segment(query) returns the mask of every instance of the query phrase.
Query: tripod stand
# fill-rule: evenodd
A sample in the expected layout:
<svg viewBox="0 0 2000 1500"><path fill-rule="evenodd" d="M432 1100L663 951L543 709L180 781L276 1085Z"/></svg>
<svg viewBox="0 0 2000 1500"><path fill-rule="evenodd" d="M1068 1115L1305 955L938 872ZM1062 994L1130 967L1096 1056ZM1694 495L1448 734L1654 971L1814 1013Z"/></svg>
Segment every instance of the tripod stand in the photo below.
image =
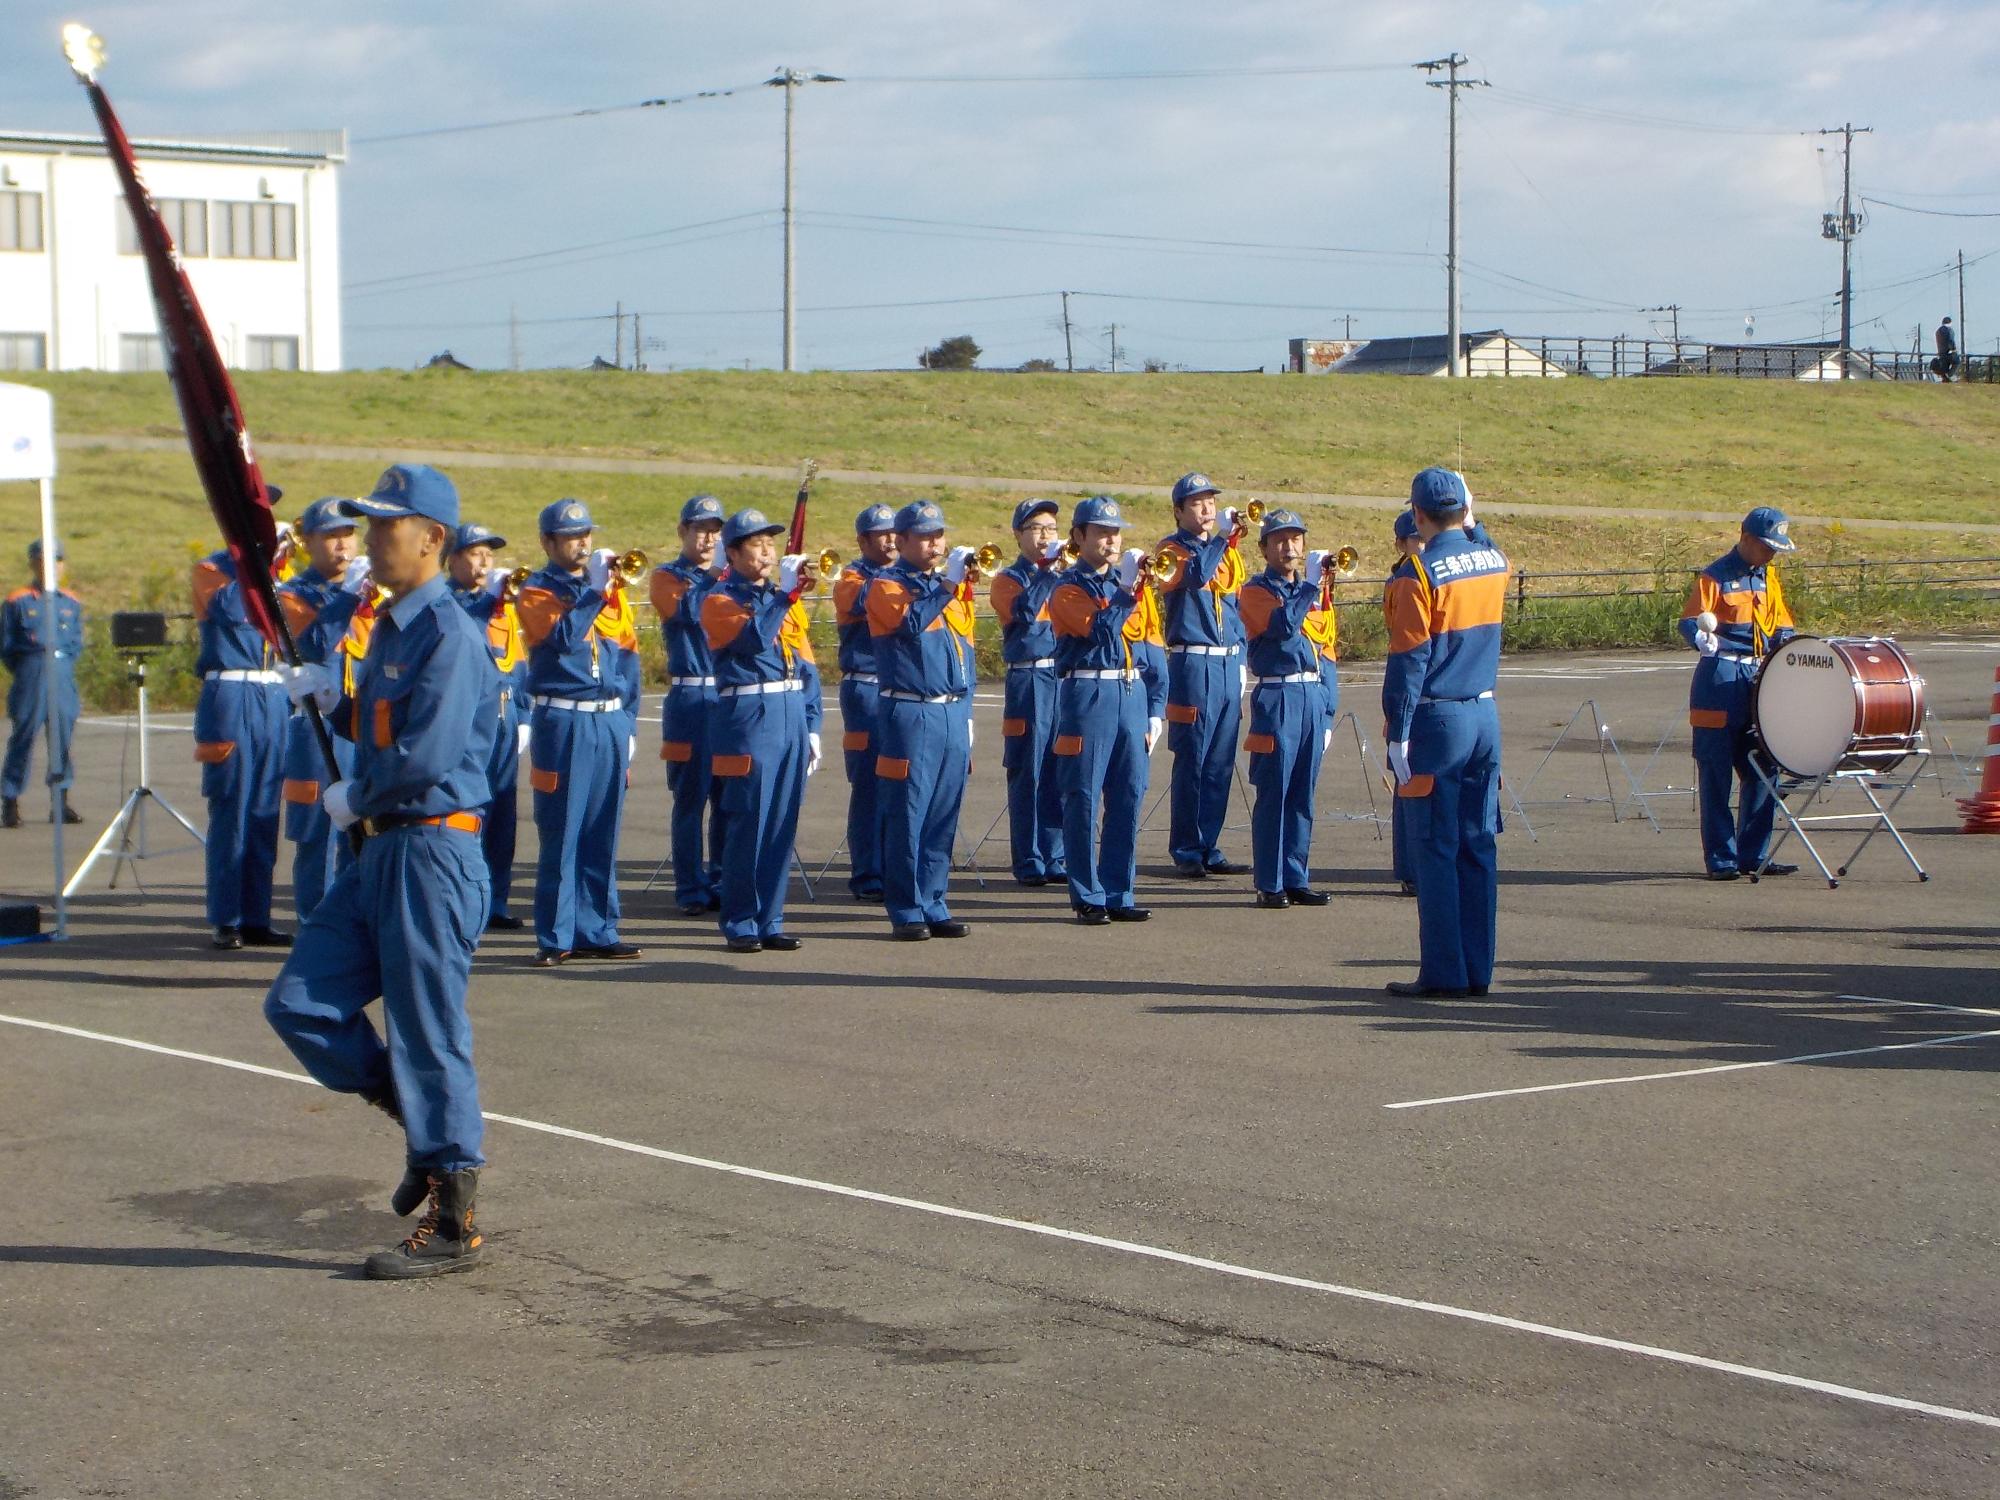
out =
<svg viewBox="0 0 2000 1500"><path fill-rule="evenodd" d="M154 856L148 847L146 813L148 803L157 804L200 845L205 846L205 839L189 820L150 787L149 732L146 659L136 655L128 659L128 680L136 684L139 757L138 780L63 891L65 899L74 894L100 859L108 856L112 862L111 889L116 888L121 866L130 863L135 884L143 891L137 868L137 862Z"/></svg>

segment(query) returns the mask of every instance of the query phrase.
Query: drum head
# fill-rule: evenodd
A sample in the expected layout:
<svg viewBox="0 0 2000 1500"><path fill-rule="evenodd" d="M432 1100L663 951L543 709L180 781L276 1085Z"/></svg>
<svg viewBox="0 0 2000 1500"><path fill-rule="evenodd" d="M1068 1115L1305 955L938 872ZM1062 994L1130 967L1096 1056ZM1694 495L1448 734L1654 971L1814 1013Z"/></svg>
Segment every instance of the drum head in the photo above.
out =
<svg viewBox="0 0 2000 1500"><path fill-rule="evenodd" d="M1780 767L1798 777L1816 777L1833 771L1847 754L1855 733L1856 700L1854 680L1848 665L1826 640L1797 636L1767 657L1756 682L1755 723L1766 751Z"/></svg>

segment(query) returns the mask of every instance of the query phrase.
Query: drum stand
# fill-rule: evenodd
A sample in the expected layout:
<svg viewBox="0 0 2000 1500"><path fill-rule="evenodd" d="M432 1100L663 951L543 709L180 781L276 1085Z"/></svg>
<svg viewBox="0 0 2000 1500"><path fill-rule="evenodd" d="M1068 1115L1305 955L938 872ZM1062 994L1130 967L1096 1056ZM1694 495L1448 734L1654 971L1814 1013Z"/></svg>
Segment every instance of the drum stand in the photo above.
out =
<svg viewBox="0 0 2000 1500"><path fill-rule="evenodd" d="M1636 779L1638 787L1627 800L1643 811L1649 808L1652 799L1688 797L1690 812L1697 809L1697 789L1692 783L1686 788L1675 787L1671 782L1656 791L1645 788L1669 742L1676 739L1680 731L1688 729L1686 710L1677 707L1670 716L1648 759L1638 772Z"/></svg>
<svg viewBox="0 0 2000 1500"><path fill-rule="evenodd" d="M1663 832L1647 801L1641 778L1634 774L1594 699L1586 699L1578 707L1536 766L1519 793L1515 795L1515 805L1525 819L1524 807L1540 775L1582 717L1588 711L1606 788L1605 798L1565 793L1560 799L1544 798L1539 805L1560 805L1564 803L1608 804L1614 822L1622 822L1621 807L1636 801L1640 812L1656 833ZM1615 759L1627 789L1623 797L1614 789L1611 764Z"/></svg>
<svg viewBox="0 0 2000 1500"><path fill-rule="evenodd" d="M1752 753L1750 767L1771 797L1784 826L1751 879L1755 883L1789 837L1795 834L1831 889L1837 887L1878 832L1887 831L1922 883L1930 879L1892 820L1896 807L1927 772L1930 750L1919 746L1907 753L1917 764L1906 771L1900 767L1892 774L1866 769L1836 769L1813 778L1793 777L1776 770L1766 770L1762 753ZM1806 829L1834 826L1867 829L1861 840L1838 867L1830 869ZM1869 811L1812 814L1809 809L1834 789L1844 785L1857 789L1869 804ZM1796 808L1787 797L1798 798ZM1878 793L1889 793L1886 803Z"/></svg>
<svg viewBox="0 0 2000 1500"><path fill-rule="evenodd" d="M62 891L65 899L74 894L100 859L108 856L112 861L111 889L116 889L121 867L130 864L135 884L144 891L138 872L138 862L155 856L148 846L146 815L148 804L157 805L186 831L198 846L205 846L205 839L191 822L150 786L149 721L145 660L135 657L128 662L129 678L137 687L136 717L139 753L138 781Z"/></svg>

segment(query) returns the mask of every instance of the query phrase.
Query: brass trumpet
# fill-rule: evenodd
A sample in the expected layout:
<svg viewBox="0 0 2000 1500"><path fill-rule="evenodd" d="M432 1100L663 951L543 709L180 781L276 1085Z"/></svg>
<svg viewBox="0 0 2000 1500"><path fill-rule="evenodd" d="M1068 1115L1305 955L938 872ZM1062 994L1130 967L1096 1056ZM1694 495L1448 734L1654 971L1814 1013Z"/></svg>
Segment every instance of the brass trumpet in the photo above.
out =
<svg viewBox="0 0 2000 1500"><path fill-rule="evenodd" d="M1328 554L1323 563L1323 574L1343 579L1352 578L1360 560L1358 549L1351 545L1344 545L1336 552Z"/></svg>
<svg viewBox="0 0 2000 1500"><path fill-rule="evenodd" d="M1139 567L1142 577L1149 579L1158 587L1170 587L1177 578L1184 561L1177 553L1162 551L1145 555L1140 560Z"/></svg>
<svg viewBox="0 0 2000 1500"><path fill-rule="evenodd" d="M634 548L626 551L613 560L612 570L629 585L646 575L650 565L648 556L642 549Z"/></svg>
<svg viewBox="0 0 2000 1500"><path fill-rule="evenodd" d="M500 596L503 602L513 600L533 572L532 568L525 564L514 567L505 577Z"/></svg>
<svg viewBox="0 0 2000 1500"><path fill-rule="evenodd" d="M820 590L828 586L840 567L842 561L841 554L833 547L825 547L815 557L809 559L815 571L813 586L814 590Z"/></svg>

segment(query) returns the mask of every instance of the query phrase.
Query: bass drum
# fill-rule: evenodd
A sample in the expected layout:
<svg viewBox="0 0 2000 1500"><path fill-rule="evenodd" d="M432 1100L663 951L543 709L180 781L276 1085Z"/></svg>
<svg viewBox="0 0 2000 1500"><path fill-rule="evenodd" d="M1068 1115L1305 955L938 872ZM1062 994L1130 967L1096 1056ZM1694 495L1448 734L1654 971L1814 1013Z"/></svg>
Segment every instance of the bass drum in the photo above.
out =
<svg viewBox="0 0 2000 1500"><path fill-rule="evenodd" d="M1924 682L1896 642L1887 638L1816 638L1797 635L1766 657L1754 682L1751 719L1766 753L1780 768L1796 777L1815 778L1838 771L1888 772L1919 746L1925 714Z"/></svg>

